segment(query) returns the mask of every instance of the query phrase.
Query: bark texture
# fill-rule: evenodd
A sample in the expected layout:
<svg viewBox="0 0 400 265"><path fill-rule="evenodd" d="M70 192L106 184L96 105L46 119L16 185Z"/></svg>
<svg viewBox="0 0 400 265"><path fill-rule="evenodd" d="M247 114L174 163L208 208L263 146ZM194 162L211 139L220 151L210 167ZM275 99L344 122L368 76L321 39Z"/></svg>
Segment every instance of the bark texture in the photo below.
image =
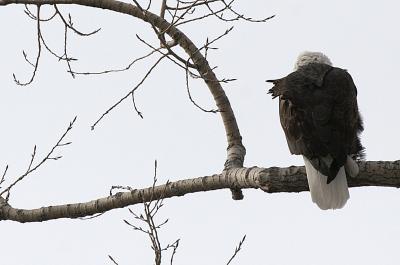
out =
<svg viewBox="0 0 400 265"><path fill-rule="evenodd" d="M0 220L11 220L19 222L39 222L61 218L72 218L83 217L105 212L114 209L136 204L164 198L169 198L197 192L231 188L238 188L245 189L249 188L260 189L268 193L287 192L295 192L308 191L308 185L304 167L291 166L287 168L280 168L276 167L266 168L260 168L256 167L248 168L235 168L224 172L220 174L177 181L153 187L118 193L114 195L83 203L70 204L44 207L30 210L17 209L8 204L4 199L0 197ZM400 187L400 160L395 161L375 161L359 162L360 174L355 178L348 179L349 187L371 186Z"/></svg>

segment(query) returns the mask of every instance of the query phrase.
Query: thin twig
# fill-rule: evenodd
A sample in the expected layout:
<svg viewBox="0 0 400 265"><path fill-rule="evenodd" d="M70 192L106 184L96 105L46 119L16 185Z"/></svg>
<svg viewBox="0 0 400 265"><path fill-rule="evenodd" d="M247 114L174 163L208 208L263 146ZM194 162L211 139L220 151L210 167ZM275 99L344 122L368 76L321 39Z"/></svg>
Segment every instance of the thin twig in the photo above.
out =
<svg viewBox="0 0 400 265"><path fill-rule="evenodd" d="M70 14L68 16L68 23L67 21L62 14L58 8L57 5L54 5L56 12L57 13L64 24L66 26L70 29L75 33L81 36L89 36L95 34L101 30L101 28L99 28L93 31L88 33L84 33L78 30L74 27L72 22L72 18Z"/></svg>
<svg viewBox="0 0 400 265"><path fill-rule="evenodd" d="M68 68L68 72L70 73L73 78L75 78L75 76L74 74L70 63L71 59L74 60L76 59L69 58L67 52L67 42L68 28L65 24L64 26L64 55L63 55L67 63Z"/></svg>
<svg viewBox="0 0 400 265"><path fill-rule="evenodd" d="M155 51L159 52L161 55L165 56L176 65L185 71L189 71L189 73L192 78L201 79L208 82L215 82L215 80L211 80L203 77L193 72L187 67L186 66L186 61L183 65L179 62L170 57L168 53L166 53L162 52L159 48L156 48L141 38L140 36L136 35L137 38L142 42ZM226 83L237 80L235 79L230 79L224 78L216 81L222 83Z"/></svg>
<svg viewBox="0 0 400 265"><path fill-rule="evenodd" d="M159 50L163 49L162 48L158 48L158 49L153 50L147 54L138 58L135 59L126 66L122 68L118 69L102 70L104 71L94 72L78 72L74 71L71 73L78 75L98 75L111 73L127 71L128 70L137 62L149 57Z"/></svg>
<svg viewBox="0 0 400 265"><path fill-rule="evenodd" d="M13 73L13 77L15 82L19 85L24 86L31 84L33 81L37 72L38 67L40 59L42 47L41 46L41 37L40 21L41 23L40 16L40 5L37 5L37 13L36 17L37 23L37 37L38 51L35 63L34 64L30 63L34 68L30 79L26 82L22 82L17 79L15 73ZM27 59L25 52L24 53L25 60L26 60L29 62Z"/></svg>
<svg viewBox="0 0 400 265"><path fill-rule="evenodd" d="M189 72L187 67L186 69L186 76L185 74L186 80L186 87L188 95L189 98L192 103L198 108L204 112L212 113L216 113L220 111L216 109L211 109L209 110L205 109L196 103L193 99L190 92L189 79Z"/></svg>
<svg viewBox="0 0 400 265"><path fill-rule="evenodd" d="M177 18L177 14L179 9L180 2L178 0L174 9L174 13L171 12L168 8L167 6L167 10L171 17L171 24L174 24L175 19Z"/></svg>
<svg viewBox="0 0 400 265"><path fill-rule="evenodd" d="M167 0L162 0L162 2L160 10L160 17L163 18L165 17L165 13L167 6Z"/></svg>
<svg viewBox="0 0 400 265"><path fill-rule="evenodd" d="M191 11L193 7L194 7L198 4L199 0L195 0L192 4L188 6L185 10L176 20L171 23L171 25L176 27L180 24L179 21L184 19L184 18L186 14L190 14Z"/></svg>
<svg viewBox="0 0 400 265"><path fill-rule="evenodd" d="M151 249L153 250L155 263L156 265L160 265L162 260L162 254L164 251L173 250L170 259L170 264L172 265L177 249L179 245L180 239L178 239L171 244L168 244L164 247L162 247L159 236L158 230L164 225L168 222L168 218L159 224L155 223L155 217L159 210L163 205L163 200L161 195L159 198L154 201L148 202L143 202L143 213L137 214L128 208L129 212L133 215L135 219L145 224L146 228L142 227L143 226L133 224L127 220L123 220L125 224L126 224L132 228L136 231L139 231L145 234L149 237L151 244ZM152 183L153 190L152 192L154 195L154 187L156 187L157 179L157 160L155 160L154 167L153 185Z"/></svg>
<svg viewBox="0 0 400 265"><path fill-rule="evenodd" d="M172 252L170 261L170 265L173 265L173 261L179 245L180 239L178 239L170 246L173 248L173 252Z"/></svg>
<svg viewBox="0 0 400 265"><path fill-rule="evenodd" d="M148 0L149 2L148 1L148 6L146 7L146 11L149 11L150 9L152 4L152 0Z"/></svg>
<svg viewBox="0 0 400 265"><path fill-rule="evenodd" d="M161 51L161 48L156 48L147 42L138 35L136 33L136 37L143 43L149 47L154 51L159 53L164 56L165 56L170 60L175 63L175 64L183 69L186 69L186 67L170 57L168 52L165 53Z"/></svg>
<svg viewBox="0 0 400 265"><path fill-rule="evenodd" d="M179 61L188 65L188 67L196 69L198 68L193 64L182 58L174 52L171 48L176 45L177 45L177 43L173 41L172 43L167 43L164 37L164 34L174 25L172 24L171 24L162 32L161 33L153 23L149 22L152 28L156 34L161 43L161 47L166 49L168 50L168 54L172 56ZM146 12L140 5L136 0L133 0L139 9L143 12L144 16L146 16Z"/></svg>
<svg viewBox="0 0 400 265"><path fill-rule="evenodd" d="M184 14L182 14L179 20L183 20L184 16L189 13L195 6L206 6L209 12L203 15L183 21L179 23L173 25L178 26L192 22L202 20L208 17L214 16L218 19L225 22L230 22L240 20L244 20L244 21L260 23L265 22L275 17L275 15L260 19L254 19L250 17L246 17L244 14L240 14L232 8L232 4L233 4L235 0L233 0L228 3L224 0L216 0L204 1L200 2L198 1L178 1L187 5L179 8L179 10L185 10ZM210 5L214 3L222 3L224 6L216 10ZM232 18L226 18L223 16L225 11L228 11L234 15ZM175 8L168 7L169 10L173 10Z"/></svg>
<svg viewBox="0 0 400 265"><path fill-rule="evenodd" d="M131 95L132 97L132 101L134 108L134 109L139 117L143 119L144 117L142 112L140 111L139 110L136 105L135 97L135 93L134 91Z"/></svg>
<svg viewBox="0 0 400 265"><path fill-rule="evenodd" d="M247 17L242 14L240 14L234 10L231 6L234 0L229 4L227 4L225 0L222 0L222 4L223 2L227 8L234 14L237 15L237 18L240 19L250 22L261 23L267 22L269 20L275 17L275 15L274 15L260 19L254 19L250 17Z"/></svg>
<svg viewBox="0 0 400 265"><path fill-rule="evenodd" d="M188 6L184 6L177 8L175 7L171 7L167 6L167 9L174 10L184 10L192 8L198 6L205 5L207 1L209 3L220 1L222 0L207 0L199 3L197 2ZM182 1L177 1L177 3L182 3Z"/></svg>
<svg viewBox="0 0 400 265"><path fill-rule="evenodd" d="M177 27L182 25L185 24L196 21L202 20L208 17L215 16L216 16L220 13L225 12L223 11L227 10L227 7L222 7L222 8L216 11L211 11L211 12L201 16L186 20L176 24L175 26ZM205 4L208 8L208 3L206 3Z"/></svg>
<svg viewBox="0 0 400 265"><path fill-rule="evenodd" d="M241 249L242 246L246 238L246 235L243 236L243 237L236 248L235 249L234 253L231 257L227 263L227 265L229 265L233 259L234 259Z"/></svg>
<svg viewBox="0 0 400 265"><path fill-rule="evenodd" d="M64 60L66 61L70 69L70 61L75 61L78 59L68 57L66 53L67 42L66 37L67 28L65 26L64 41L64 54L60 56L50 48L44 38L43 34L40 33L40 38L44 46L50 53L51 54L56 57L59 61Z"/></svg>
<svg viewBox="0 0 400 265"><path fill-rule="evenodd" d="M70 131L72 129L77 117L75 117L70 123L66 130L56 143L42 160L34 166L33 165L34 160L36 155L36 145L34 148L28 168L25 172L6 188L2 191L0 192L0 196L7 192L8 192L9 195L9 192L17 183L21 181L30 174L36 170L43 165L46 161L51 160L57 160L61 158L61 156L56 156L54 157L52 156L55 150L59 147L61 147L70 144L71 142L66 143L62 143L62 142L66 136Z"/></svg>
<svg viewBox="0 0 400 265"><path fill-rule="evenodd" d="M207 40L206 45L205 45L198 49L200 50L204 49L208 49L210 45L214 43L227 35L233 30L234 26L232 26L223 33L212 40L210 41Z"/></svg>
<svg viewBox="0 0 400 265"><path fill-rule="evenodd" d="M168 54L172 56L179 61L183 63L186 63L187 67L194 68L192 69L197 69L197 67L193 64L189 62L190 61L184 59L178 55L171 49L172 47L172 45L167 43L161 36L169 29L164 30L164 32L160 32L153 24L151 24L154 31L159 39L161 43L161 47L165 48L168 50ZM174 42L173 45L174 45L178 44ZM172 24L169 26L170 27Z"/></svg>
<svg viewBox="0 0 400 265"><path fill-rule="evenodd" d="M103 113L100 117L91 127L92 130L94 130L98 123L108 114L122 102L127 98L133 94L144 82L148 77L150 74L156 67L166 56L163 56L159 58L148 71L138 84L130 91L113 105ZM138 113L139 113L137 109L136 109Z"/></svg>
<svg viewBox="0 0 400 265"><path fill-rule="evenodd" d="M80 217L77 219L84 220L89 220L94 219L103 215L105 213L103 212L104 213L99 213L91 216L85 217Z"/></svg>
<svg viewBox="0 0 400 265"><path fill-rule="evenodd" d="M114 259L111 255L108 255L109 259L115 264L113 265L119 265Z"/></svg>
<svg viewBox="0 0 400 265"><path fill-rule="evenodd" d="M6 167L0 180L0 186L5 180L5 178L9 167L7 164ZM1 189L1 185L0 187Z"/></svg>
<svg viewBox="0 0 400 265"><path fill-rule="evenodd" d="M32 13L28 7L27 3L26 5L25 3L25 9L24 11L27 16L32 19L36 21L38 19L37 16ZM53 15L52 15L48 18L47 19L43 19L39 18L40 21L43 22L47 22L52 20L57 14L55 11Z"/></svg>
<svg viewBox="0 0 400 265"><path fill-rule="evenodd" d="M29 60L25 51L23 51L23 55L26 62L31 65L34 69L32 73L31 78L26 82L22 82L17 79L15 73L13 74L14 80L18 85L24 86L28 85L32 83L36 75L38 68L41 55L42 48L42 44L51 54L60 60L66 61L69 73L74 77L75 77L74 71L73 71L71 66L71 62L77 59L68 56L67 49L67 43L68 29L70 29L75 33L81 36L89 36L94 34L98 32L101 28L88 33L84 33L76 29L73 24L71 14L68 15L68 21L62 14L58 8L57 5L53 5L54 9L54 14L48 18L44 19L40 19L40 5L37 5L37 14L35 15L31 12L27 5L25 5L25 13L32 19L37 20L37 37L38 49L37 56L35 62L32 62ZM58 16L64 24L64 54L60 56L49 47L43 37L40 24L42 22L47 22L51 20L57 16Z"/></svg>

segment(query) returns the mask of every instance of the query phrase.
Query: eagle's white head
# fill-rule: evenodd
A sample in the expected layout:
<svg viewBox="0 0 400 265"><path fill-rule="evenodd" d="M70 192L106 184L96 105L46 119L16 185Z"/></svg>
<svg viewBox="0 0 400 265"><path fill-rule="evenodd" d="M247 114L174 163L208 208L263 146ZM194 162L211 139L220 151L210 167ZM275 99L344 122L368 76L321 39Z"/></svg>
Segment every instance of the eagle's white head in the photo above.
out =
<svg viewBox="0 0 400 265"><path fill-rule="evenodd" d="M330 60L327 56L320 52L314 52L307 51L303 52L299 55L295 64L294 68L295 72L300 67L306 65L310 63L320 63L327 64L332 66L332 64Z"/></svg>

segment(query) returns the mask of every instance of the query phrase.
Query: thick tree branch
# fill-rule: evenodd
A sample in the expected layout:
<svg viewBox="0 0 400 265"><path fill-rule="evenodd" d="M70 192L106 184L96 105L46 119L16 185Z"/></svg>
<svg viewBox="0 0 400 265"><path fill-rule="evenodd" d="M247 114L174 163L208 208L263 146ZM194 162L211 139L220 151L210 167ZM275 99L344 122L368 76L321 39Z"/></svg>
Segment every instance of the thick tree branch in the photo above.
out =
<svg viewBox="0 0 400 265"><path fill-rule="evenodd" d="M12 207L0 196L0 220L11 220L19 222L39 222L61 218L75 218L87 216L105 212L113 209L125 207L130 205L183 195L203 191L207 191L230 188L259 188L268 193L285 192L299 192L309 190L304 167L291 166L287 168L280 168L276 167L266 168L235 168L219 174L191 179L182 180L144 189L136 189L126 192L121 192L114 195L83 203L72 204L44 207L30 210L17 209ZM348 180L350 187L371 186L400 187L400 160L395 161L375 161L359 162L360 172L359 176Z"/></svg>
<svg viewBox="0 0 400 265"><path fill-rule="evenodd" d="M246 151L242 143L242 139L239 130L234 114L229 101L220 83L205 57L201 54L200 49L196 47L194 43L181 31L173 24L170 23L163 18L149 11L133 5L115 0L0 0L0 6L12 4L33 4L38 6L48 4L52 5L59 4L73 4L93 7L110 10L116 12L130 15L149 23L152 27L156 27L160 33L168 34L173 40L176 43L183 48L190 58L200 75L206 83L216 103L216 105L222 118L226 133L227 141L228 145L227 150L227 159L225 165L225 170L243 166L244 159ZM233 190L233 199L241 199L243 196L239 190Z"/></svg>

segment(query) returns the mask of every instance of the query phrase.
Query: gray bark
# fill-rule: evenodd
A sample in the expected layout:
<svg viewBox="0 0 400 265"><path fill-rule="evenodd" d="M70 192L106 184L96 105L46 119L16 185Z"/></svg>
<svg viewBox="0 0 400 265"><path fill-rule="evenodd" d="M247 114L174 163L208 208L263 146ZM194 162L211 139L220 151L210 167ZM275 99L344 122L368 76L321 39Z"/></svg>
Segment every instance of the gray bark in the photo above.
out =
<svg viewBox="0 0 400 265"><path fill-rule="evenodd" d="M61 205L44 207L36 209L27 210L14 208L6 203L4 199L0 197L0 220L11 220L19 222L39 222L61 218L72 218L83 217L105 212L114 209L136 204L164 198L169 198L197 192L231 188L250 189L248 188L259 189L269 193L286 192L297 192L308 191L308 185L304 167L293 166L286 168L280 168L276 167L266 168L260 168L256 167L248 168L235 168L219 174L208 176L182 180L144 189L138 189L131 191L118 193L114 195L83 203ZM348 179L349 187L369 186L400 187L400 160L396 161L375 161L359 162L360 174L355 178Z"/></svg>

